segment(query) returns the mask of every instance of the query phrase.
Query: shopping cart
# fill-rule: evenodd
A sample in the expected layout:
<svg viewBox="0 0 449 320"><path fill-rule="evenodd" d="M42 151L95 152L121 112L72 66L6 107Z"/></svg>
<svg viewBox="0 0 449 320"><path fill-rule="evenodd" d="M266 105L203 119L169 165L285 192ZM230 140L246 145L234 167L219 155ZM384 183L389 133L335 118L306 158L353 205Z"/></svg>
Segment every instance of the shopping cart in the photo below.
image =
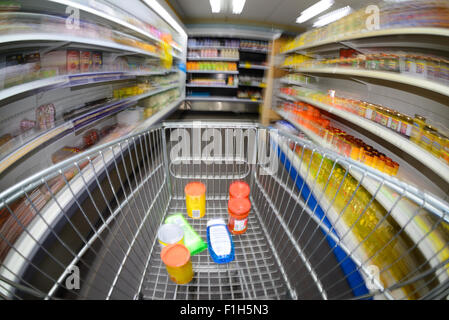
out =
<svg viewBox="0 0 449 320"><path fill-rule="evenodd" d="M57 164L25 180L0 194L1 223L0 232L0 294L4 299L60 298L93 299L343 299L391 299L444 298L448 295L449 205L398 180L292 135L251 123L201 122L195 121L166 123L94 148ZM229 184L236 180L244 180L250 185L252 206L246 234L233 236L236 258L228 264L215 264L206 250L191 257L195 274L190 284L178 285L171 281L160 257L157 230L168 214L182 213L200 236L205 240L207 219L219 217L226 219ZM190 181L202 181L206 186L207 215L200 219L189 219L186 214L184 187Z"/></svg>

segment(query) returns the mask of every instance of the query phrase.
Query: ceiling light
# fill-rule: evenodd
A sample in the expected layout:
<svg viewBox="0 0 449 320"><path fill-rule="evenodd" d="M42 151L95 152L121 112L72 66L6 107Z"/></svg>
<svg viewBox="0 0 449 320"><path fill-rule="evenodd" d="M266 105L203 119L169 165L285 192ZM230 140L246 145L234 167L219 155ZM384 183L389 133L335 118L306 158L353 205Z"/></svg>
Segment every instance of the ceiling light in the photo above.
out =
<svg viewBox="0 0 449 320"><path fill-rule="evenodd" d="M334 0L322 0L302 11L299 17L297 18L296 23L302 23L323 12L329 8L334 4Z"/></svg>
<svg viewBox="0 0 449 320"><path fill-rule="evenodd" d="M352 10L351 6L347 6L342 8L341 8L324 15L319 18L313 25L313 27L321 27L337 20L349 14Z"/></svg>
<svg viewBox="0 0 449 320"><path fill-rule="evenodd" d="M209 0L211 7L212 13L219 13L221 9L221 0Z"/></svg>
<svg viewBox="0 0 449 320"><path fill-rule="evenodd" d="M241 14L242 11L244 7L246 0L232 0L232 10L233 14Z"/></svg>

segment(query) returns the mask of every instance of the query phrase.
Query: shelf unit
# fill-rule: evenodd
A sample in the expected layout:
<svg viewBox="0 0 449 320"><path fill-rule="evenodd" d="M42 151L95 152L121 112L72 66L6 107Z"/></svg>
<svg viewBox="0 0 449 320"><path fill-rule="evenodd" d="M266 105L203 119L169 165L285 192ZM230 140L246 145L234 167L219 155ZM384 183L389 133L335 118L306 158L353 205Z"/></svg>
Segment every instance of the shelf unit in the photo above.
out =
<svg viewBox="0 0 449 320"><path fill-rule="evenodd" d="M191 73L195 74L195 73L216 74L232 74L236 75L240 73L237 71L224 71L206 70L187 70L187 73Z"/></svg>
<svg viewBox="0 0 449 320"><path fill-rule="evenodd" d="M290 49L284 52L280 52L280 54L284 55L293 53L297 52L302 53L304 50L309 49L317 48L321 46L329 44L338 43L345 41L355 40L369 38L374 38L386 36L391 36L398 35L402 36L411 35L429 35L434 36L449 37L449 30L444 28L414 27L410 27L408 28L404 28L384 29L371 31L359 32L350 33L332 37L328 37L327 39L308 44L298 46L298 47Z"/></svg>
<svg viewBox="0 0 449 320"><path fill-rule="evenodd" d="M230 58L224 57L187 57L187 60L190 61L221 61L225 62L232 61L239 61L239 58L235 58L229 57Z"/></svg>
<svg viewBox="0 0 449 320"><path fill-rule="evenodd" d="M8 88L0 90L0 101L24 93L32 93L37 90L45 90L52 89L56 87L60 88L67 87L74 87L89 84L97 84L105 82L124 80L131 79L140 76L163 75L174 72L178 70L172 69L173 70L148 72L142 71L114 71L94 72L75 74L70 74L47 78L37 80L28 82Z"/></svg>
<svg viewBox="0 0 449 320"><path fill-rule="evenodd" d="M340 163L349 173L353 177L372 195L375 195L375 199L384 207L405 231L410 238L417 244L423 254L433 267L445 261L438 257L433 256L438 250L433 242L425 236L433 227L427 223L421 217L413 215L418 207L409 201L400 201L399 195L396 190L392 189L387 185L357 170ZM320 146L331 150L336 151L333 146L328 144L325 140L295 121L295 116L283 110L276 109L276 112L295 126L316 144ZM401 180L407 175L414 174L412 172L404 170L402 165L397 178ZM440 275L439 280L442 282L449 280L449 272ZM448 224L449 222L449 217L442 217ZM373 169L365 167L366 172ZM447 249L445 254L449 253L449 249ZM320 194L316 197L320 198ZM356 241L350 243L358 243ZM345 231L340 234L345 234Z"/></svg>
<svg viewBox="0 0 449 320"><path fill-rule="evenodd" d="M306 95L292 96L284 94L278 91L280 87L293 86L311 88L315 91L324 92L334 90L336 96L378 104L411 116L415 113L424 115L431 124L437 123L447 125L449 117L445 117L445 108L449 107L449 83L417 76L411 73L402 73L343 67L324 67L311 63L287 66L277 63L293 53L300 54L313 58L331 59L338 57L341 49L352 49L363 54L375 53L384 48L393 49L403 52L408 50L425 54L441 55L447 57L449 29L437 28L423 28L412 26L399 28L349 33L344 33L331 37L317 31L316 36L323 35L326 39L309 43L302 43L285 51L279 50L275 53L278 74L274 91L276 98L271 105L272 110L282 118L290 122L316 145L324 149L326 153L339 153L332 145L296 120L297 115L278 108L278 101L300 101L311 105L324 112L324 117L332 121L332 125L356 137L360 138L380 151L391 157L400 164L398 173L394 178L362 164L353 166L354 161L348 158L349 165L341 165L351 177L361 185L393 219L412 243L420 252L431 268L439 269L449 251L447 243L447 235L443 229L449 224L449 216L445 213L434 209L440 205L426 205L426 200L417 201L417 197L406 192L422 195L424 199L432 199L446 208L449 197L449 166L444 162L401 135L388 128L350 112L311 98ZM338 234L345 234L349 231L348 226L338 222L338 217L331 206L325 214ZM289 154L290 161L306 181L308 175L300 166L299 156L286 145L280 147L285 154ZM289 80L285 75L293 71L312 78L312 83ZM435 278L440 283L446 283L449 278L447 270L435 273ZM341 240L349 248L355 244L360 244L360 239L350 238ZM321 191L313 186L313 180L309 182L316 198L321 198ZM356 252L356 258L364 261L364 252ZM426 207L426 211L420 212L420 205ZM327 203L320 200L320 205L327 207ZM437 227L442 229L436 233ZM393 186L390 182L400 187Z"/></svg>
<svg viewBox="0 0 449 320"><path fill-rule="evenodd" d="M431 169L444 180L449 183L449 166L434 156L430 153L404 137L389 129L374 122L351 113L306 97L294 97L282 93L278 93L279 97L292 101L303 101L329 113L334 114L342 118L347 120L355 125L357 125L399 148L403 152L407 153L423 164Z"/></svg>
<svg viewBox="0 0 449 320"><path fill-rule="evenodd" d="M237 76L247 73L259 76L261 81L264 77L264 73L269 67L261 64L262 61L266 63L268 50L256 50L245 48L242 45L236 46L235 43L243 44L244 39L251 39L251 36L247 35L243 32L240 34L230 33L230 35L223 35L220 33L216 35L206 32L194 33L189 41L188 50L206 50L210 49L221 50L230 49L239 51L239 58L208 57L204 58L187 58L188 61L198 61L237 62L237 70L229 72L200 70L202 71L188 70L187 73L193 77L195 73L208 73L212 76L219 76L219 74L233 74ZM243 90L248 94L254 94L258 93L261 97L263 92L258 92L265 87L260 83L253 83L237 81L238 86L209 86L210 90L206 92L202 91L196 95L194 88L206 88L206 86L197 86L187 83L186 87L188 91L186 99L190 106L191 110L204 110L225 111L239 110L235 112L240 112L245 109L244 105L248 104L246 109L250 112L257 112L254 108L254 104L259 103L263 103L263 99L241 98L237 98L237 91L233 92L221 92L220 89L236 89ZM211 44L229 44L227 45L197 45L208 42ZM259 64L249 63L247 62L254 58ZM205 106L204 102L212 102L209 109ZM259 41L267 43L271 40L268 38ZM200 42L205 38L209 38L204 42ZM235 103L234 108L229 104ZM226 105L217 105L222 102ZM220 51L216 53L220 56Z"/></svg>
<svg viewBox="0 0 449 320"><path fill-rule="evenodd" d="M103 71L62 75L30 81L0 90L0 119L8 119L8 126L1 129L8 130L22 119L34 119L34 109L41 104L54 103L56 111L55 124L49 129L23 136L10 133L16 138L3 145L4 155L0 160L0 176L3 190L14 189L19 183L38 171L46 170L51 164L51 154L65 145L74 145L81 141L85 132L116 123L115 114L142 103L151 107L153 102L146 99L173 89L178 90L179 96L174 100L175 94L170 94L170 101L154 110L152 115L126 127L121 133L125 138L134 133L141 132L156 124L174 112L184 102L185 73L178 69L178 63L185 63L187 36L185 29L172 18L173 12L168 11L169 18L153 11L153 4L135 0L127 2L121 9L119 2L106 2L82 0L77 1L51 0L38 2L24 1L23 11L30 10L33 14L19 13L28 16L44 16L49 19L61 20L60 16L65 16L67 6L80 10L83 25L86 21L94 25L108 26L112 30L120 30L123 44L104 38L75 33L64 29L52 31L37 29L0 35L1 53L27 52L39 50L43 54L54 50L71 49L92 51L99 49L114 58L132 56L130 70L135 70L134 57L145 58L150 69L131 71ZM71 209L86 182L90 185L116 161L121 161L116 155L114 159L114 150L108 150L104 154L105 164L95 159L93 167L86 166L68 182L76 193L69 192L67 188L55 191L54 198L45 199L44 219L32 219L29 226L30 233L22 232L14 243L15 247L23 249L28 255L25 260L19 251L10 250L4 258L0 272L2 278L17 281L24 278L31 272L30 262L41 259L37 255L39 243L55 241L46 231L48 224L61 226L67 224L66 215ZM172 69L163 70L162 64L158 63L160 55L129 44L128 40L138 39L145 44L161 45L163 41L144 26L151 20L166 33L170 33L174 41L171 47L174 60ZM153 77L159 78L151 82L153 88L142 94L115 99L96 105L71 119L66 121L62 118L62 114L88 102L112 98L114 90L130 84L136 86L141 77ZM1 287L0 291L7 296L11 294L9 285ZM159 76L174 74L175 83ZM41 185L26 185L30 193ZM145 23L139 24L139 16L144 17ZM2 206L6 202L14 199L2 199Z"/></svg>

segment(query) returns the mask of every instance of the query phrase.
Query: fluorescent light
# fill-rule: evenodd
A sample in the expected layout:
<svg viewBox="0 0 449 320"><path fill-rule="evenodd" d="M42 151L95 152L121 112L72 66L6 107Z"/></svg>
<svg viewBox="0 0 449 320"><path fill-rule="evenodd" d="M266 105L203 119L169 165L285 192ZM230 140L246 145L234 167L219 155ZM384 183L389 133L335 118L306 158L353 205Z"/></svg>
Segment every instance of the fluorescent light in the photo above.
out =
<svg viewBox="0 0 449 320"><path fill-rule="evenodd" d="M246 0L232 0L232 10L233 14L241 14L242 11L244 7Z"/></svg>
<svg viewBox="0 0 449 320"><path fill-rule="evenodd" d="M324 15L319 18L313 25L313 27L321 27L335 21L340 19L349 14L352 10L351 6L348 6L341 8Z"/></svg>
<svg viewBox="0 0 449 320"><path fill-rule="evenodd" d="M144 0L145 3L155 12L171 26L182 35L187 38L187 34L185 31L175 20L156 0Z"/></svg>
<svg viewBox="0 0 449 320"><path fill-rule="evenodd" d="M329 8L334 4L334 0L322 0L302 11L299 17L297 18L296 23L302 23L323 12Z"/></svg>
<svg viewBox="0 0 449 320"><path fill-rule="evenodd" d="M209 0L211 7L212 13L219 13L221 9L221 0Z"/></svg>

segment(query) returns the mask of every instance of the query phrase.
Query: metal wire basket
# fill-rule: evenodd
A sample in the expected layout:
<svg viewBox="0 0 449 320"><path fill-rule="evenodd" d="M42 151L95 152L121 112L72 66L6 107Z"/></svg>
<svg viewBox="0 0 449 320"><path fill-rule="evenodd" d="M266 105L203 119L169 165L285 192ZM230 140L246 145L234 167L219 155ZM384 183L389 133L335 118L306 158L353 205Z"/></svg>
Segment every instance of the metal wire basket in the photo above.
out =
<svg viewBox="0 0 449 320"><path fill-rule="evenodd" d="M0 194L0 294L4 299L60 298L97 299L259 299L393 299L444 298L448 295L449 237L449 204L391 177L294 136L252 123L198 122L168 122L142 132L101 145L57 164L25 180ZM206 217L187 220L205 240L207 219L219 217L226 219L229 184L236 180L244 180L250 185L252 206L246 234L233 236L236 258L229 264L214 264L207 250L191 257L195 274L190 284L178 285L170 280L160 257L160 247L157 243L157 230L168 214L186 212L184 186L190 181L202 181L206 186Z"/></svg>

